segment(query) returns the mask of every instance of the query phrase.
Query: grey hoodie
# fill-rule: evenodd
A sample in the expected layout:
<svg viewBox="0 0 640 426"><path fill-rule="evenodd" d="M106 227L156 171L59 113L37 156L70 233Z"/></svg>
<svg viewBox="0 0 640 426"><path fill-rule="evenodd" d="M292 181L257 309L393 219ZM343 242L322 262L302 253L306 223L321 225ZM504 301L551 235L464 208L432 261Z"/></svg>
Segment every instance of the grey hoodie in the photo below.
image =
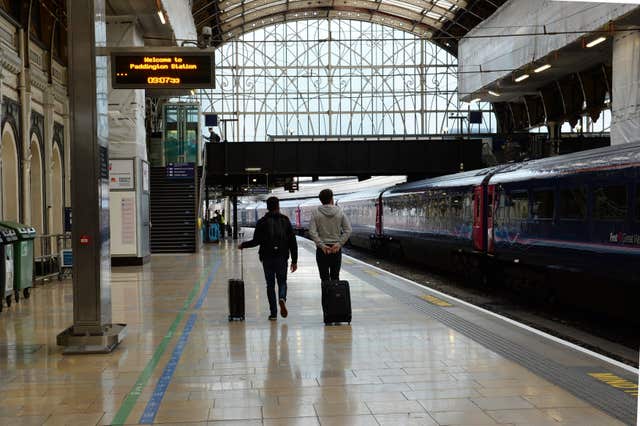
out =
<svg viewBox="0 0 640 426"><path fill-rule="evenodd" d="M318 248L324 245L330 245L338 243L343 247L349 238L352 231L350 223L346 216L340 208L331 204L326 204L318 207L313 213L310 223L309 233Z"/></svg>

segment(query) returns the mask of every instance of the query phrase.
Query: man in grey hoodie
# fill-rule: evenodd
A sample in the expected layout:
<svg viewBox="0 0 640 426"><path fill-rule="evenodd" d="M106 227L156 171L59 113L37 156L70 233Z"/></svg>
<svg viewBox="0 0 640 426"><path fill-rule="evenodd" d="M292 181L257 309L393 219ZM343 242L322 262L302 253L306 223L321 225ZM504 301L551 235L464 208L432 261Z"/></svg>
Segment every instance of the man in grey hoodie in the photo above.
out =
<svg viewBox="0 0 640 426"><path fill-rule="evenodd" d="M352 231L350 223L346 216L340 208L334 205L333 192L329 189L325 189L320 192L319 199L323 204L314 211L310 222L309 233L317 248L316 253L316 259L320 275L322 281L331 280L338 280L341 264L341 249L348 240Z"/></svg>

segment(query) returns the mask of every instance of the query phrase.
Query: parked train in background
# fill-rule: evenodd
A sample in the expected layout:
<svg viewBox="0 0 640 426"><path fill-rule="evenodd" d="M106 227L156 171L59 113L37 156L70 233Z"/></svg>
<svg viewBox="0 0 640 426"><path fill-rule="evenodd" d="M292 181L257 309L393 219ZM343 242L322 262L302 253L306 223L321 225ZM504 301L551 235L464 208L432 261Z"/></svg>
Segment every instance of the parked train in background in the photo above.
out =
<svg viewBox="0 0 640 426"><path fill-rule="evenodd" d="M472 282L513 287L542 301L556 301L639 322L637 310L640 293L640 143L605 148L521 163L511 164L408 183L377 191L360 192L337 197L337 201L350 219L353 229L351 244L403 256L414 261L459 273ZM282 212L289 216L295 228L302 233L307 229L311 210L320 203L315 199L305 200L287 200Z"/></svg>

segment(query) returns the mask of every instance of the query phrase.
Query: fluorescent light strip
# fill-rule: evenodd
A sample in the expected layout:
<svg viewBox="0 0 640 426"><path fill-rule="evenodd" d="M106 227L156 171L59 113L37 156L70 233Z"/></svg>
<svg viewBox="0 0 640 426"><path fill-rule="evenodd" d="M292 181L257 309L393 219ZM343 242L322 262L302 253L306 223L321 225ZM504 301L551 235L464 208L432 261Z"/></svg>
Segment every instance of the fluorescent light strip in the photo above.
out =
<svg viewBox="0 0 640 426"><path fill-rule="evenodd" d="M548 69L552 67L550 66L552 65L546 64L539 67L534 70L535 73L539 73Z"/></svg>
<svg viewBox="0 0 640 426"><path fill-rule="evenodd" d="M605 41L606 39L606 37L599 37L592 41L587 44L586 45L587 48L590 48L595 46Z"/></svg>
<svg viewBox="0 0 640 426"><path fill-rule="evenodd" d="M502 96L499 93L489 90L488 93L493 96L498 97Z"/></svg>
<svg viewBox="0 0 640 426"><path fill-rule="evenodd" d="M163 12L161 10L157 10L159 11L157 12L160 20L162 24L166 24L166 22Z"/></svg>
<svg viewBox="0 0 640 426"><path fill-rule="evenodd" d="M480 101L482 99L480 98L476 98L474 99L469 102L470 104L474 104Z"/></svg>
<svg viewBox="0 0 640 426"><path fill-rule="evenodd" d="M515 82L520 82L525 80L529 78L529 74L523 74L516 78L515 77Z"/></svg>

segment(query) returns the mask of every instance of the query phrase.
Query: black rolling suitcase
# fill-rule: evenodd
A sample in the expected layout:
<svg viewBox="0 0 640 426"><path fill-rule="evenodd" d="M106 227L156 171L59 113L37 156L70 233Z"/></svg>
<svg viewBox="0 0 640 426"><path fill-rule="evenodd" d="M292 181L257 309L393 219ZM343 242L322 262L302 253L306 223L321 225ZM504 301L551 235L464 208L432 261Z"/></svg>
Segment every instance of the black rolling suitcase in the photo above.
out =
<svg viewBox="0 0 640 426"><path fill-rule="evenodd" d="M241 249L241 279L233 278L228 280L228 289L229 321L245 321L245 304L243 272L243 255Z"/></svg>
<svg viewBox="0 0 640 426"><path fill-rule="evenodd" d="M350 324L352 317L349 282L344 280L330 280L322 282L322 303L324 318L324 324L328 324L345 322Z"/></svg>

